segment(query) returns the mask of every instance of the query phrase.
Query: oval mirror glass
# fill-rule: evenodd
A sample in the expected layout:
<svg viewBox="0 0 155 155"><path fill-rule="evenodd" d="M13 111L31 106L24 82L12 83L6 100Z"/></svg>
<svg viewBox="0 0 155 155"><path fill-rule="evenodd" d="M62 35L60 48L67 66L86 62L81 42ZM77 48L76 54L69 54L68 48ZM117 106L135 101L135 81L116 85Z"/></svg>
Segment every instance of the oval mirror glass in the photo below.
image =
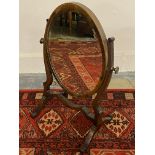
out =
<svg viewBox="0 0 155 155"><path fill-rule="evenodd" d="M64 4L60 6L54 11L49 20L47 26L47 49L49 56L49 61L56 79L63 88L70 94L74 96L82 96L92 94L99 88L101 79L103 76L105 65L105 55L102 47L100 35L95 23L88 12L88 9L87 11L78 5L70 3Z"/></svg>

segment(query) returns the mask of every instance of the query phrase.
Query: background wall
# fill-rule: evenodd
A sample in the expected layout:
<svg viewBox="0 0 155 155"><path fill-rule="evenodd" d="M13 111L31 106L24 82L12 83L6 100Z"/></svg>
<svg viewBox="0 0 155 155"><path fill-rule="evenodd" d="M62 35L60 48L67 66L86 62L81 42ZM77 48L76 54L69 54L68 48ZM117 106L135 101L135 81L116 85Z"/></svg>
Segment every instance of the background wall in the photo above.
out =
<svg viewBox="0 0 155 155"><path fill-rule="evenodd" d="M90 0L73 0L83 4L90 8L94 12L101 23L106 34L107 38L113 36L115 37L115 65L119 66L121 72L128 71L135 71L134 64L135 61L134 44L134 0L96 0L98 1ZM45 73L43 59L43 46L39 42L40 38L43 37L45 29L46 24L46 20L57 6L64 2L70 2L66 0L20 0L20 30L20 44L19 51L20 73Z"/></svg>

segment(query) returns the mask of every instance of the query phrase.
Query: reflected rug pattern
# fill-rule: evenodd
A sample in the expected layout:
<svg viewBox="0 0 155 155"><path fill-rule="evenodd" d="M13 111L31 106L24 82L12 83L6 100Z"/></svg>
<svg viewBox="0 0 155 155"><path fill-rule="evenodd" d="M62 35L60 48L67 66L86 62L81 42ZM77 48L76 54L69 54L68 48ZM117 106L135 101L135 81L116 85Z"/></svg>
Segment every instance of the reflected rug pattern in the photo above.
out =
<svg viewBox="0 0 155 155"><path fill-rule="evenodd" d="M53 65L56 71L57 71L57 75L64 85L70 90L77 93L86 92L94 89L100 78L102 70L102 59L101 49L98 42L96 41L80 41L76 42L72 41L53 41L49 43L49 45L50 61ZM77 82L78 80L78 84L77 86Z"/></svg>
<svg viewBox="0 0 155 155"><path fill-rule="evenodd" d="M19 96L20 100L19 105L20 110L19 117L20 120L19 125L19 129L20 155L79 155L79 145L83 142L84 138L87 134L92 124L88 119L84 117L83 113L71 109L65 106L56 98L50 98L47 104L40 114L36 118L32 119L30 113L33 108L40 100L43 94L42 90L20 90ZM99 130L95 135L90 145L89 152L84 154L97 155L134 155L135 142L135 138L134 107L134 99L135 97L134 90L109 90L103 94L100 105L105 109L105 115L111 114L113 118L109 123L105 123ZM83 104L87 105L90 109L92 109L91 105L92 99L85 100L73 99L71 100L77 104Z"/></svg>

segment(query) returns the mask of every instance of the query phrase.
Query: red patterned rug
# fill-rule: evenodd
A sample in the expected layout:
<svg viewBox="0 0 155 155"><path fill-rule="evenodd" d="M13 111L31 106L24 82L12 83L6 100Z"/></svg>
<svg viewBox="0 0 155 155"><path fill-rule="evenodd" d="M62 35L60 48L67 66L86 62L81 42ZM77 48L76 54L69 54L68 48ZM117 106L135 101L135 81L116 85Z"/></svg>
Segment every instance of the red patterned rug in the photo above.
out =
<svg viewBox="0 0 155 155"><path fill-rule="evenodd" d="M78 149L80 145L83 141L85 136L88 132L89 127L92 125L90 121L86 119L82 113L78 111L73 110L63 105L57 98L49 99L48 103L45 108L37 118L33 119L30 116L30 112L35 105L39 102L42 96L42 90L20 90L19 96L20 98L20 112L19 116L20 120L19 129L20 155L41 155L38 153L42 151L42 155L78 155ZM89 152L88 154L95 155L134 155L135 141L135 135L134 131L135 127L134 118L134 90L109 90L104 94L100 105L105 108L105 114L112 114L113 118L110 123L103 125L94 137L90 145ZM78 104L85 104L91 109L91 99L87 100L83 100L71 99Z"/></svg>
<svg viewBox="0 0 155 155"><path fill-rule="evenodd" d="M51 61L54 67L58 74L57 75L61 80L64 85L70 90L73 92L79 93L88 91L93 90L98 82L101 75L102 69L102 56L100 46L98 42L96 41L53 41L49 43L49 50L51 58ZM78 80L78 84L77 86L77 82Z"/></svg>

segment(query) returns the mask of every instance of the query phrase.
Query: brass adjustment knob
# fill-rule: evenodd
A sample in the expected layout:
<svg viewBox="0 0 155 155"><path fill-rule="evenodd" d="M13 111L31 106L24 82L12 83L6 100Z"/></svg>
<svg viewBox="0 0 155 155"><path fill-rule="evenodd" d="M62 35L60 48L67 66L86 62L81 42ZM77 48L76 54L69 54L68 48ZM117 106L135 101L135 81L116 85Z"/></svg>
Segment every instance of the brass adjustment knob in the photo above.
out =
<svg viewBox="0 0 155 155"><path fill-rule="evenodd" d="M40 40L40 44L43 44L44 42L44 38L41 38Z"/></svg>
<svg viewBox="0 0 155 155"><path fill-rule="evenodd" d="M117 67L113 67L110 69L116 73L114 74L118 74L119 70L119 69L118 65Z"/></svg>

